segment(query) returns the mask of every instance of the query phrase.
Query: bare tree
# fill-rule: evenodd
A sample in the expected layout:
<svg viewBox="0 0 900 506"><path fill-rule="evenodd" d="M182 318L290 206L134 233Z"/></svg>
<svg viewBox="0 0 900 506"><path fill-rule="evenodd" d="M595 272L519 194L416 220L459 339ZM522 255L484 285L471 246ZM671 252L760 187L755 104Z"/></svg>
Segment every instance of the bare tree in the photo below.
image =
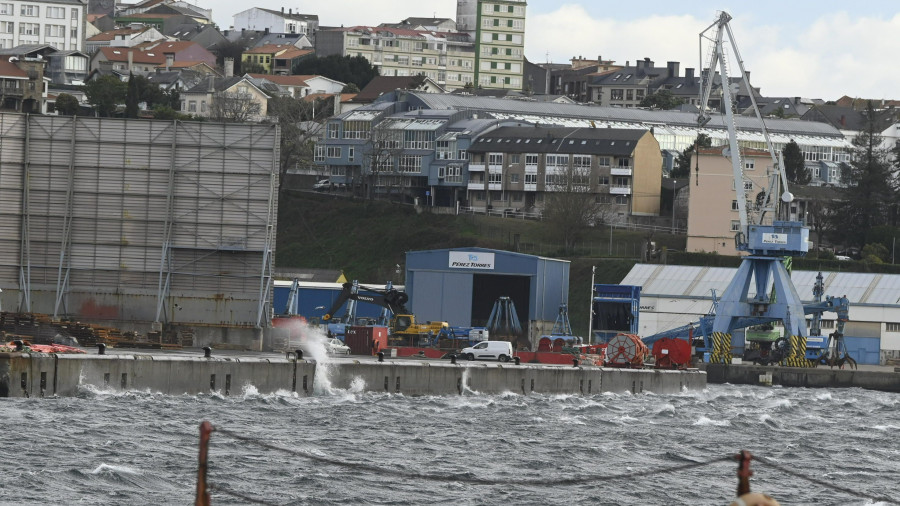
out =
<svg viewBox="0 0 900 506"><path fill-rule="evenodd" d="M226 122L248 122L260 115L261 109L261 105L252 94L245 92L244 93L238 92L220 91L213 94L210 110L210 117L215 120Z"/></svg>
<svg viewBox="0 0 900 506"><path fill-rule="evenodd" d="M267 109L270 119L277 122L280 127L281 136L280 147L280 176L281 188L285 188L284 181L288 170L302 166L312 166L315 149L315 140L322 130L321 122L315 122L317 104L313 102L307 102L287 96L269 98ZM320 112L319 117L325 117Z"/></svg>
<svg viewBox="0 0 900 506"><path fill-rule="evenodd" d="M590 167L574 167L570 165L561 173L550 174L545 180L545 222L552 235L561 240L567 252L573 252L575 244L583 235L586 228L608 218L604 205L600 202L596 193L592 191Z"/></svg>
<svg viewBox="0 0 900 506"><path fill-rule="evenodd" d="M371 129L370 140L366 157L364 196L369 199L374 199L376 186L380 177L390 176L390 181L387 182L388 192L392 192L395 186L400 184L401 177L398 166L398 158L402 150L402 131L391 128L391 120L386 120L379 123Z"/></svg>

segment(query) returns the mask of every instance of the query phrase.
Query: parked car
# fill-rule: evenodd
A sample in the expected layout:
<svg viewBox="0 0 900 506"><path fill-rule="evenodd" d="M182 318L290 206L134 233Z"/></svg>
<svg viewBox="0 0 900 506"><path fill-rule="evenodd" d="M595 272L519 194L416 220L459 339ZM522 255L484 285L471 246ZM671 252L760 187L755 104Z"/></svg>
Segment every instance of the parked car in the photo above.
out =
<svg viewBox="0 0 900 506"><path fill-rule="evenodd" d="M312 188L317 191L326 191L331 189L332 185L328 179L323 179L315 183Z"/></svg>
<svg viewBox="0 0 900 506"><path fill-rule="evenodd" d="M512 343L508 341L482 341L474 346L462 349L458 355L468 360L498 360L502 362L509 362L513 355Z"/></svg>
<svg viewBox="0 0 900 506"><path fill-rule="evenodd" d="M339 355L341 354L346 355L350 355L350 348L338 339L334 338L326 340L325 345L325 349L327 354L332 355Z"/></svg>

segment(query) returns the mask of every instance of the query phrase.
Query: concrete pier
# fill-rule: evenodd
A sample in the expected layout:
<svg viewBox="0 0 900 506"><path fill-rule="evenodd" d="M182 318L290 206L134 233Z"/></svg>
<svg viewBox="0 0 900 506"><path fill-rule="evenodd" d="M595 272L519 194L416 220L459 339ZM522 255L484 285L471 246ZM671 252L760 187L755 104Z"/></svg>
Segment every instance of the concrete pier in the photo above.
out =
<svg viewBox="0 0 900 506"><path fill-rule="evenodd" d="M339 358L319 365L313 360L296 360L290 356L272 354L217 356L206 358L196 353L130 353L119 350L113 355L77 355L26 353L0 353L0 397L74 396L80 386L87 385L116 390L148 390L172 395L204 393L214 391L227 395L238 395L244 386L253 385L261 394L283 390L311 396L316 373L326 375L332 387L344 389L356 388L364 391L398 393L406 395L459 395L465 393L567 394L590 395L606 392L625 393L675 393L684 390L701 390L707 386L706 373L701 371L678 371L613 369L590 366L571 366L485 362L452 363L442 360L389 359L379 363L374 357Z"/></svg>
<svg viewBox="0 0 900 506"><path fill-rule="evenodd" d="M709 383L720 383L766 385L779 385L791 387L828 388L847 388L852 387L891 392L900 392L900 373L890 367L871 366L867 369L861 365L860 370L846 369L833 369L829 367L801 368L733 364L729 365L719 364L705 364Z"/></svg>

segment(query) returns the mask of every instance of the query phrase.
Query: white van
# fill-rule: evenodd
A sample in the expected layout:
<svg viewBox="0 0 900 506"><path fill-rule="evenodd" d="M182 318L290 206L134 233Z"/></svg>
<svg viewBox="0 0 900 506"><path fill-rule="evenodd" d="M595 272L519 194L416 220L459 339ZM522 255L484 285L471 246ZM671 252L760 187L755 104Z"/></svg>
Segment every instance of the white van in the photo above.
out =
<svg viewBox="0 0 900 506"><path fill-rule="evenodd" d="M459 352L459 356L469 360L498 360L502 362L508 362L511 360L513 353L512 343L508 341L482 341L472 347L464 348Z"/></svg>

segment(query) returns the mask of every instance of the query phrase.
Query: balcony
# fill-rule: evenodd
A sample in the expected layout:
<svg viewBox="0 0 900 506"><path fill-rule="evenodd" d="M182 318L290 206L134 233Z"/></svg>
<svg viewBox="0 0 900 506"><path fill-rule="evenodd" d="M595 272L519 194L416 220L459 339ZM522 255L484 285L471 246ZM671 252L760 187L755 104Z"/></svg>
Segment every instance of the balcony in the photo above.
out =
<svg viewBox="0 0 900 506"><path fill-rule="evenodd" d="M502 189L502 184L500 183L489 183L489 188L487 189L492 190L501 191Z"/></svg>
<svg viewBox="0 0 900 506"><path fill-rule="evenodd" d="M470 181L467 186L468 191L469 190L484 190L485 188L485 183L482 181L476 182L472 182Z"/></svg>
<svg viewBox="0 0 900 506"><path fill-rule="evenodd" d="M633 167L629 166L617 166L615 167L611 167L610 171L611 175L628 176L633 176Z"/></svg>
<svg viewBox="0 0 900 506"><path fill-rule="evenodd" d="M630 195L632 192L631 186L621 185L610 185L610 194L619 195Z"/></svg>
<svg viewBox="0 0 900 506"><path fill-rule="evenodd" d="M470 172L484 172L486 167L485 164L474 164L470 162L468 166L469 173Z"/></svg>
<svg viewBox="0 0 900 506"><path fill-rule="evenodd" d="M528 183L524 184L524 191L537 191L537 184L535 183Z"/></svg>

